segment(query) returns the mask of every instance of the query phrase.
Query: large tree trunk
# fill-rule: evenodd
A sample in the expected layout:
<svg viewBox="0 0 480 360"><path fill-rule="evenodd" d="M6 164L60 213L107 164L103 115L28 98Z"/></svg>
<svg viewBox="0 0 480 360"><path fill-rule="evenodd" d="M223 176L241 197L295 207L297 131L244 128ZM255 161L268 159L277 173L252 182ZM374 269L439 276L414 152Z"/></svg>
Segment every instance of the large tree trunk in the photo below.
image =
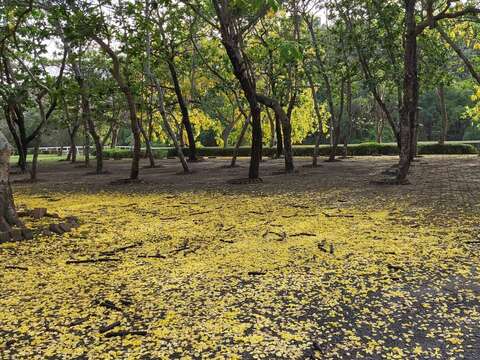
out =
<svg viewBox="0 0 480 360"><path fill-rule="evenodd" d="M252 137L251 156L249 172L249 180L259 179L259 168L262 155L262 145L261 111L256 94L256 83L254 74L245 57L241 46L242 40L242 35L240 31L228 2L214 0L213 3L220 26L220 31L222 38L222 42L232 65L234 74L239 82L249 104L251 117L252 133Z"/></svg>
<svg viewBox="0 0 480 360"><path fill-rule="evenodd" d="M12 236L12 227L15 226L23 228L23 224L18 217L14 203L13 196L9 181L10 156L11 152L11 147L4 135L0 132L0 231L1 233L0 242L10 240Z"/></svg>
<svg viewBox="0 0 480 360"><path fill-rule="evenodd" d="M405 24L404 67L404 97L403 106L400 119L400 137L401 145L400 152L399 169L397 178L397 182L402 183L406 182L407 177L411 162L411 157L412 137L414 133L415 123L418 101L418 86L417 47L417 38L415 12L415 8L416 0L405 0Z"/></svg>

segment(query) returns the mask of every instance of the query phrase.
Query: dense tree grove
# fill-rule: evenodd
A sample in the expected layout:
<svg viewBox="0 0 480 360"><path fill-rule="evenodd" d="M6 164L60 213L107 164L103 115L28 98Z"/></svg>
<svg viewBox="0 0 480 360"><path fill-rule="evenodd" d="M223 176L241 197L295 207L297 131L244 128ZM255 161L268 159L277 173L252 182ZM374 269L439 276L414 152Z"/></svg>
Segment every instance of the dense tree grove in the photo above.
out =
<svg viewBox="0 0 480 360"><path fill-rule="evenodd" d="M418 139L440 142L473 138L478 134L480 87L480 29L478 20L480 5L478 1L452 1L304 0L300 1L258 0L107 1L7 0L0 5L0 96L3 131L19 154L18 167L35 178L36 164L27 165L27 152L44 144L70 146L69 159L75 163L79 144L87 149L85 160L88 166L90 148L96 154L96 174L103 172L102 154L104 146L129 145L134 150L130 178L137 180L142 147L154 167L153 145L174 146L185 172L189 172L188 161L198 161L197 148L203 145L230 147L251 146L250 181L260 178L259 166L263 147L276 148L276 157L284 156L286 172L294 172L293 144L315 144L313 166L317 165L319 143L331 144L330 162L335 160L338 145L362 141L396 141L400 149L400 161L395 183L405 182Z"/></svg>

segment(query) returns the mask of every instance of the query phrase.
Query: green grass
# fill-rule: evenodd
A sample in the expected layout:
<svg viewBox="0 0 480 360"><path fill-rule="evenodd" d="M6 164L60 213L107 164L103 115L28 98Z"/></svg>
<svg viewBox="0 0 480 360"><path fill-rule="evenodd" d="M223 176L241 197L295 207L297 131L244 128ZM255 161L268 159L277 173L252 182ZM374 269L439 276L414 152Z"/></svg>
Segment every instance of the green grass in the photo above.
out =
<svg viewBox="0 0 480 360"><path fill-rule="evenodd" d="M38 161L41 163L50 163L55 162L66 159L66 155L62 156L60 156L56 154L39 154ZM18 155L12 155L10 159L10 164L12 165L16 165L18 161ZM31 163L33 156L34 155L28 155L27 158L27 162ZM77 161L83 161L83 156L77 156Z"/></svg>

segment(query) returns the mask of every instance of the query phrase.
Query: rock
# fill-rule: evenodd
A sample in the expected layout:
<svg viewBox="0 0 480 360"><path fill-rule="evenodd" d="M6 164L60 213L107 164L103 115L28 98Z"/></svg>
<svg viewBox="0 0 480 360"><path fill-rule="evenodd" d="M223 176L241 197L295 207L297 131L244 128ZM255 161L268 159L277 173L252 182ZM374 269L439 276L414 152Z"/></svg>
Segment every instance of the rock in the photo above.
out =
<svg viewBox="0 0 480 360"><path fill-rule="evenodd" d="M66 218L67 223L73 228L76 228L80 226L80 223L78 218L74 216L70 216Z"/></svg>
<svg viewBox="0 0 480 360"><path fill-rule="evenodd" d="M47 214L47 209L45 208L36 208L31 211L31 216L35 219L40 219L46 216Z"/></svg>
<svg viewBox="0 0 480 360"><path fill-rule="evenodd" d="M22 229L11 229L9 233L10 236L12 241L20 241L24 239L22 231Z"/></svg>
<svg viewBox="0 0 480 360"><path fill-rule="evenodd" d="M23 230L22 228L22 234L24 239L29 240L33 239L34 235L33 237L33 232L29 229L24 228Z"/></svg>
<svg viewBox="0 0 480 360"><path fill-rule="evenodd" d="M8 242L10 240L10 236L9 232L0 232L0 243Z"/></svg>
<svg viewBox="0 0 480 360"><path fill-rule="evenodd" d="M64 232L68 232L71 231L72 227L70 224L66 223L59 223L58 225L60 229L64 231Z"/></svg>
<svg viewBox="0 0 480 360"><path fill-rule="evenodd" d="M54 233L48 229L43 229L41 232L42 235L47 236L52 236Z"/></svg>
<svg viewBox="0 0 480 360"><path fill-rule="evenodd" d="M65 232L59 225L60 224L50 224L49 229L52 232L56 234L61 235Z"/></svg>

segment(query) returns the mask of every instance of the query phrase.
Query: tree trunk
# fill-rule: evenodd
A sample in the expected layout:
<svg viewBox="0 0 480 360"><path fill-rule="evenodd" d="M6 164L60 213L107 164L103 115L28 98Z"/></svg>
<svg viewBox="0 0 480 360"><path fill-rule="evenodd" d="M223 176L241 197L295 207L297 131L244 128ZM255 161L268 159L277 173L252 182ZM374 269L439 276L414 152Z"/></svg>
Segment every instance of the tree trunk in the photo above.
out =
<svg viewBox="0 0 480 360"><path fill-rule="evenodd" d="M318 130L315 137L315 143L313 156L312 161L312 167L318 167L319 148L320 143L322 135L322 134L321 130Z"/></svg>
<svg viewBox="0 0 480 360"><path fill-rule="evenodd" d="M440 84L437 88L437 95L439 100L439 104L442 118L442 130L438 143L441 145L443 145L447 139L448 125L448 114L445 99L445 95L444 88L443 84Z"/></svg>
<svg viewBox="0 0 480 360"><path fill-rule="evenodd" d="M256 94L256 98L261 104L270 108L275 112L276 117L280 122L282 126L283 138L284 153L285 159L285 172L290 173L294 171L293 155L293 151L291 141L291 124L289 120L287 115L281 105L276 99L267 97L266 95Z"/></svg>
<svg viewBox="0 0 480 360"><path fill-rule="evenodd" d="M41 137L37 135L37 139L35 141L34 149L33 154L31 167L30 172L30 180L32 181L36 181L37 179L38 159L39 152L39 148L41 141Z"/></svg>
<svg viewBox="0 0 480 360"><path fill-rule="evenodd" d="M172 59L167 61L174 86L175 92L182 116L182 124L187 134L189 146L189 161L197 161L196 152L196 148L194 135L192 126L190 121L188 108L184 98L182 92L179 82L178 77L175 66Z"/></svg>
<svg viewBox="0 0 480 360"><path fill-rule="evenodd" d="M111 145L110 146L112 149L116 147L117 145L118 135L119 129L115 127L116 128L112 129Z"/></svg>
<svg viewBox="0 0 480 360"><path fill-rule="evenodd" d="M140 130L145 141L146 147L146 155L148 156L149 160L149 164L150 168L154 168L155 166L155 161L154 156L148 136L144 129L142 124L139 121Z"/></svg>
<svg viewBox="0 0 480 360"><path fill-rule="evenodd" d="M141 142L139 125L134 95L130 86L125 81L120 69L120 61L114 51L101 39L95 35L91 38L109 55L113 63L112 72L113 76L126 99L129 114L131 130L133 135L133 155L130 176L130 180L137 180L139 175L139 167L141 148Z"/></svg>
<svg viewBox="0 0 480 360"><path fill-rule="evenodd" d="M267 115L269 122L270 130L270 134L269 147L271 150L274 146L275 140L275 121L272 116L269 110L267 108Z"/></svg>
<svg viewBox="0 0 480 360"><path fill-rule="evenodd" d="M250 116L247 116L241 130L234 149L233 154L231 161L230 167L235 167L236 165L236 161L238 154L239 149L243 140L249 124L250 122Z"/></svg>
<svg viewBox="0 0 480 360"><path fill-rule="evenodd" d="M415 123L418 101L418 76L417 53L417 39L415 11L416 0L405 0L405 30L404 61L404 96L403 107L401 112L400 133L400 139L401 145L400 152L399 169L397 179L397 183L405 183L406 181L411 162L411 154L412 136L414 132Z"/></svg>
<svg viewBox="0 0 480 360"><path fill-rule="evenodd" d="M164 129L173 142L184 171L184 173L189 173L190 171L186 160L184 156L183 151L178 142L177 138L168 121L168 120L165 108L164 97L164 91L155 75L151 70L151 64L150 66L151 56L151 36L149 30L146 33L146 60L144 66L144 70L147 77L150 81L155 87L157 92L157 98L158 108L161 115L163 121L163 125ZM149 6L149 1L147 0L145 8L145 12L147 20L149 20L150 9Z"/></svg>
<svg viewBox="0 0 480 360"><path fill-rule="evenodd" d="M89 167L90 165L90 136L87 129L86 121L84 120L83 126L84 130L84 159L85 167Z"/></svg>
<svg viewBox="0 0 480 360"><path fill-rule="evenodd" d="M275 114L275 122L276 142L276 158L280 158L283 154L283 139L281 123L276 113Z"/></svg>
<svg viewBox="0 0 480 360"><path fill-rule="evenodd" d="M220 24L220 31L222 38L222 42L232 65L234 74L239 82L249 104L251 117L252 133L252 138L251 155L249 173L249 179L253 180L259 178L259 168L262 155L262 144L261 111L256 95L256 83L254 74L246 59L241 46L242 41L242 36L235 21L234 16L228 2L213 0L213 5Z"/></svg>
<svg viewBox="0 0 480 360"><path fill-rule="evenodd" d="M0 241L5 240L9 240L11 236L10 232L13 226L23 227L23 224L18 217L14 203L12 190L11 189L9 180L10 160L11 148L5 136L0 132L0 231L7 234Z"/></svg>

